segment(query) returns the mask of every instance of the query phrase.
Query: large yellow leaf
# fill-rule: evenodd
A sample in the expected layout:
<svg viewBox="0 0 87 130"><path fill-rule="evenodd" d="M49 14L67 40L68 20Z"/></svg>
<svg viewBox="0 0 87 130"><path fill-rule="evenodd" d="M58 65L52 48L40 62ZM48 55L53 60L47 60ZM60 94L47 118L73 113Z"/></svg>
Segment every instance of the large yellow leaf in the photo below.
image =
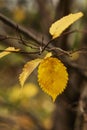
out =
<svg viewBox="0 0 87 130"><path fill-rule="evenodd" d="M61 61L56 58L48 57L50 58L43 59L43 60L40 64L38 70L38 80L39 84L44 92L45 92L53 98L53 101L55 101L56 97L63 92L63 91L66 87L66 86L68 79L68 74L66 68Z"/></svg>
<svg viewBox="0 0 87 130"><path fill-rule="evenodd" d="M11 52L15 52L20 50L21 49L16 49L13 47L9 47L7 48L2 52L0 54L0 58L1 58L11 53Z"/></svg>
<svg viewBox="0 0 87 130"><path fill-rule="evenodd" d="M25 64L22 72L19 77L19 79L21 86L23 86L26 80L30 74L31 74L41 61L43 59L38 59L40 58L33 60L32 60L28 62Z"/></svg>
<svg viewBox="0 0 87 130"><path fill-rule="evenodd" d="M50 28L49 31L49 32L52 36L53 40L54 39L60 36L63 31L67 28L73 23L81 17L83 16L83 13L82 12L78 12L80 13L70 14L68 15L53 23Z"/></svg>

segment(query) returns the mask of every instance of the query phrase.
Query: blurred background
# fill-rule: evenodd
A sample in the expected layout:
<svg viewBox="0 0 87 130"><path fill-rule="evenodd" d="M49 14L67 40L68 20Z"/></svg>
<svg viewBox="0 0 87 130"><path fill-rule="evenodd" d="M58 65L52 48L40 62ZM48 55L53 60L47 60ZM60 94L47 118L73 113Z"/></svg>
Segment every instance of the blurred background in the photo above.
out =
<svg viewBox="0 0 87 130"><path fill-rule="evenodd" d="M13 53L1 59L0 60L0 130L87 130L87 123L87 118L86 114L87 110L87 93L86 95L87 89L87 58L87 54L84 48L87 50L87 29L86 31L87 25L87 0L28 0L0 0L0 50L4 50L6 47L13 46L21 49L25 52L30 52L38 50L42 44L45 45L50 38L49 32L49 28L52 23L58 19L70 13L75 13L81 11L84 13L84 17L79 20L69 28L65 31L67 32L71 31L74 33L66 33L59 38L54 41L52 47L60 47L65 50L69 51L70 50L74 50L82 48L84 53L78 54L76 53L70 58L66 56L58 56L57 52L54 53L55 56L59 58L64 62L67 67L69 75L69 82L66 89L63 94L58 97L54 104L51 99L48 95L44 94L38 84L37 77L37 69L33 72L24 85L23 91L20 95L20 85L18 79L19 75L22 71L22 69L25 63L30 60L38 57L42 57L44 54L41 56L37 54L30 55L25 53ZM3 20L2 16L6 16L5 19L10 18L8 22ZM8 23L10 22L16 25L13 26ZM5 38L4 36L9 36L9 38ZM22 39L26 41L23 43ZM19 26L22 27L21 31ZM28 46L25 45L26 42Z"/></svg>

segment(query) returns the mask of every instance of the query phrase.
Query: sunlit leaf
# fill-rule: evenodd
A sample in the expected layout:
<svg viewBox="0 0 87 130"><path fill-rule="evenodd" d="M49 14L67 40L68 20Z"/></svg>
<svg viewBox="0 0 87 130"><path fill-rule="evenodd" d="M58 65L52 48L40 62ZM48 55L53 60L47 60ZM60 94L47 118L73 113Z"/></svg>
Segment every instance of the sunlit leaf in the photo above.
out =
<svg viewBox="0 0 87 130"><path fill-rule="evenodd" d="M22 72L19 77L19 79L21 86L23 86L26 80L30 74L31 74L41 61L43 59L34 59L36 60L32 60L28 62L25 64Z"/></svg>
<svg viewBox="0 0 87 130"><path fill-rule="evenodd" d="M54 39L60 36L63 31L67 28L73 23L81 17L83 16L83 13L82 12L78 12L80 13L70 14L68 15L53 23L50 28L49 31L49 32L52 36L53 40Z"/></svg>
<svg viewBox="0 0 87 130"><path fill-rule="evenodd" d="M9 47L7 48L2 52L0 54L0 58L1 58L11 53L12 52L16 52L20 50L21 49L16 49L13 47Z"/></svg>
<svg viewBox="0 0 87 130"><path fill-rule="evenodd" d="M49 54L48 52L44 58L47 58L52 56L52 52L49 52Z"/></svg>
<svg viewBox="0 0 87 130"><path fill-rule="evenodd" d="M66 87L66 86L68 79L68 74L66 68L61 61L56 58L49 57L49 58L44 59L40 64L38 68L38 81L40 86L44 92L45 92L53 98L53 101L55 101L56 97L63 92Z"/></svg>

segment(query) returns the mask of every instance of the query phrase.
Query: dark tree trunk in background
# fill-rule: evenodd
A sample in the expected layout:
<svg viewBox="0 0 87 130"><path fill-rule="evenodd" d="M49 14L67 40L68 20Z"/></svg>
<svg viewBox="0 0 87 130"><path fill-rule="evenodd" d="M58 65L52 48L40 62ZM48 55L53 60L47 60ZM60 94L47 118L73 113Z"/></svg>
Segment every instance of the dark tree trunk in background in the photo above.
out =
<svg viewBox="0 0 87 130"><path fill-rule="evenodd" d="M42 28L43 33L48 34L48 29L51 23L52 19L50 9L50 2L46 0L37 0L37 3L39 7L39 11L41 19L40 20L41 30Z"/></svg>
<svg viewBox="0 0 87 130"><path fill-rule="evenodd" d="M87 71L81 68L85 68L87 65L87 60L86 58L87 54L81 54L78 59L78 60L70 64L66 65L68 69L69 75L69 82L67 86L67 88L64 93L57 98L56 103L56 108L53 115L53 125L52 130L86 130L87 128L87 73L84 71ZM74 1L67 0L60 0L56 9L56 19L57 19L66 15L70 13L71 13L71 7ZM58 39L58 43L55 44L57 47L62 46L60 47L66 50L69 48L68 45L68 35L67 35L63 37ZM85 46L84 45L84 41L82 39L81 43L81 47ZM87 48L87 42L86 41L85 48L86 46ZM85 40L87 41L87 37L86 35ZM85 95L84 93L85 91ZM69 32L69 29L68 30Z"/></svg>

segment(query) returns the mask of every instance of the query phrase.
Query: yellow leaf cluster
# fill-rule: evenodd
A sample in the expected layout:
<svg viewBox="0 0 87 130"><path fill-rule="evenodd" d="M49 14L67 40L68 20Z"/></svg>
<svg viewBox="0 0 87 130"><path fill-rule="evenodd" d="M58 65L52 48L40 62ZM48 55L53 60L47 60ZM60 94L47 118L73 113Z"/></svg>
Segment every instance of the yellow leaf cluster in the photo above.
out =
<svg viewBox="0 0 87 130"><path fill-rule="evenodd" d="M24 65L23 70L19 77L19 80L22 87L23 87L24 84L27 79L30 75L40 63L42 60L43 59L38 59L40 58L33 60L32 60L28 62ZM48 54L44 57L46 58L52 56L52 53L51 52L47 53Z"/></svg>
<svg viewBox="0 0 87 130"><path fill-rule="evenodd" d="M66 86L68 79L68 74L66 68L61 61L56 58L49 57L49 58L44 59L40 64L38 70L38 80L39 84L44 92L45 92L49 95L52 96L54 102L56 98L56 97L63 92L66 87Z"/></svg>
<svg viewBox="0 0 87 130"><path fill-rule="evenodd" d="M63 92L67 85L68 79L68 75L66 67L64 65L59 59L51 57L52 55L52 53L50 52L42 59L37 58L39 59L32 60L28 62L25 64L22 72L19 77L19 79L21 86L23 86L26 80L38 65L39 65L38 70L38 81L40 86L44 92L45 92L52 97L53 101L55 101L56 97ZM64 17L57 21L52 24L49 30L49 32L52 36L52 39L54 39L60 36L63 31L67 28L73 23L81 17L83 16L83 14L82 12L78 12L80 13L70 14L69 15ZM0 53L0 58L11 53L11 51L19 51L19 49L15 49L14 47L8 47L6 50ZM21 20L22 19L24 18L24 14L20 10L16 10L18 11L18 14L15 14L16 18L14 19L19 19L19 15ZM27 92L27 89L26 90Z"/></svg>
<svg viewBox="0 0 87 130"><path fill-rule="evenodd" d="M52 53L48 53L45 57L44 59L37 59L27 62L24 67L22 72L19 77L19 79L21 86L23 86L26 80L38 65L39 65L38 70L38 81L40 86L44 92L45 92L53 98L53 101L55 101L56 97L63 92L66 87L66 85L68 81L68 74L66 68L60 60L56 58L53 58L51 57Z"/></svg>

